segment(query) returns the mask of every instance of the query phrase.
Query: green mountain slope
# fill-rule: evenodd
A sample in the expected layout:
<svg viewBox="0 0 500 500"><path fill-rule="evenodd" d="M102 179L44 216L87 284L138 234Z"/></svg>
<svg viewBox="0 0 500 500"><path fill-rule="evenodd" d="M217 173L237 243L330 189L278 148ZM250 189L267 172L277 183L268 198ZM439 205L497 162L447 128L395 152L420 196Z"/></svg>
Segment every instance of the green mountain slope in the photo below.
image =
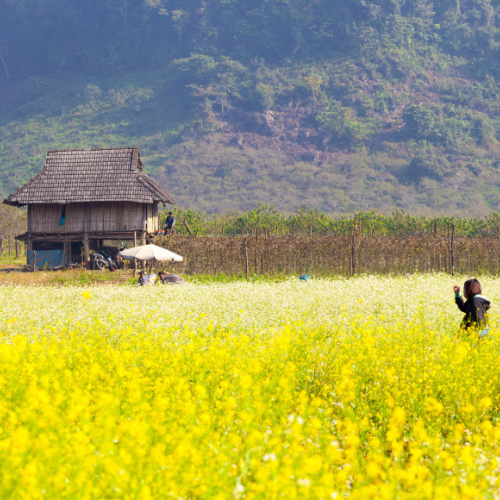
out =
<svg viewBox="0 0 500 500"><path fill-rule="evenodd" d="M376 0L306 0L32 0L28 2L0 0L0 195L6 195L41 169L46 149L140 145L147 171L173 193L179 204L209 211L250 208L262 200L286 211L305 205L332 213L374 208L387 211L395 207L426 214L438 212L483 214L500 208L500 92L498 64L500 3L496 0Z"/></svg>

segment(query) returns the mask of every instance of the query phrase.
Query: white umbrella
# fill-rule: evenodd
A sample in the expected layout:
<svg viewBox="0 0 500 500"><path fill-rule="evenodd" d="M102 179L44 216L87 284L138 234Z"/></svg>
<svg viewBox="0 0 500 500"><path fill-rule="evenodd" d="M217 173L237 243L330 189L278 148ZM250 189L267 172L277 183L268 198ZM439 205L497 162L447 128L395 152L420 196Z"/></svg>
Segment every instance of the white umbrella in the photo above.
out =
<svg viewBox="0 0 500 500"><path fill-rule="evenodd" d="M148 245L140 246L124 250L119 252L119 255L126 260L131 260L136 259L140 261L150 261L154 260L159 261L172 261L179 262L183 261L183 257L175 253L158 246L151 244Z"/></svg>

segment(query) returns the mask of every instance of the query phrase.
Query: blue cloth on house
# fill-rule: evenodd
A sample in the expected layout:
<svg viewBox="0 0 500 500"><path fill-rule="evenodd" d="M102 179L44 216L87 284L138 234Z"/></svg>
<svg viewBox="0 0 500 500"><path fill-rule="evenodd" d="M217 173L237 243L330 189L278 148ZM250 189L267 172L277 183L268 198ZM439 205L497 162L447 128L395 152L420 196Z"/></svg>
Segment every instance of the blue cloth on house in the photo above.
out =
<svg viewBox="0 0 500 500"><path fill-rule="evenodd" d="M35 251L36 253L36 269L62 267L66 265L66 259L63 250L28 250L27 255L27 265L34 265Z"/></svg>

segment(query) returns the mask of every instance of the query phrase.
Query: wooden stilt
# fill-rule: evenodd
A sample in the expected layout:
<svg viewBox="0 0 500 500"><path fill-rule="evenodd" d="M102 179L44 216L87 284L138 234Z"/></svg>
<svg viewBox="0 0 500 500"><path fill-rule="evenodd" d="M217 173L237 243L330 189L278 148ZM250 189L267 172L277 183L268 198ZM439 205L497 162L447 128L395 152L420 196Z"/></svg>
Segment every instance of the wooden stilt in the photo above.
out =
<svg viewBox="0 0 500 500"><path fill-rule="evenodd" d="M66 240L63 244L65 261L66 261L66 265L69 265L71 262L71 242Z"/></svg>
<svg viewBox="0 0 500 500"><path fill-rule="evenodd" d="M27 252L33 250L33 241L31 235L28 235L28 237L26 243L26 261L27 259Z"/></svg>
<svg viewBox="0 0 500 500"><path fill-rule="evenodd" d="M137 269L137 261L134 257L133 262L134 268L133 273L133 277L135 277ZM137 247L137 233L138 232L134 231L134 247Z"/></svg>
<svg viewBox="0 0 500 500"><path fill-rule="evenodd" d="M90 257L89 242L88 233L84 233L83 246L84 244L84 266L88 269L90 265Z"/></svg>

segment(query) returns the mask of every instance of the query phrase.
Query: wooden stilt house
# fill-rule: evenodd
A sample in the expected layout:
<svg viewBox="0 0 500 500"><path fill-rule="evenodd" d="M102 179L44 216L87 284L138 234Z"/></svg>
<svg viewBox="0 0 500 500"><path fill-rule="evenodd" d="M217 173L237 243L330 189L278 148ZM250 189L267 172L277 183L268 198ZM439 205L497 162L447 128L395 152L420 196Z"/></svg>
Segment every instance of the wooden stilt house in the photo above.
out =
<svg viewBox="0 0 500 500"><path fill-rule="evenodd" d="M148 237L159 230L158 204L174 204L173 198L143 172L139 147L122 148L70 150L56 150L48 151L44 168L39 174L7 198L4 203L15 206L28 206L28 227L26 233L17 238L26 242L28 250L46 250L63 249L66 262L81 261L83 252L85 262L89 260L89 250L99 248L104 240L137 240L145 244Z"/></svg>

